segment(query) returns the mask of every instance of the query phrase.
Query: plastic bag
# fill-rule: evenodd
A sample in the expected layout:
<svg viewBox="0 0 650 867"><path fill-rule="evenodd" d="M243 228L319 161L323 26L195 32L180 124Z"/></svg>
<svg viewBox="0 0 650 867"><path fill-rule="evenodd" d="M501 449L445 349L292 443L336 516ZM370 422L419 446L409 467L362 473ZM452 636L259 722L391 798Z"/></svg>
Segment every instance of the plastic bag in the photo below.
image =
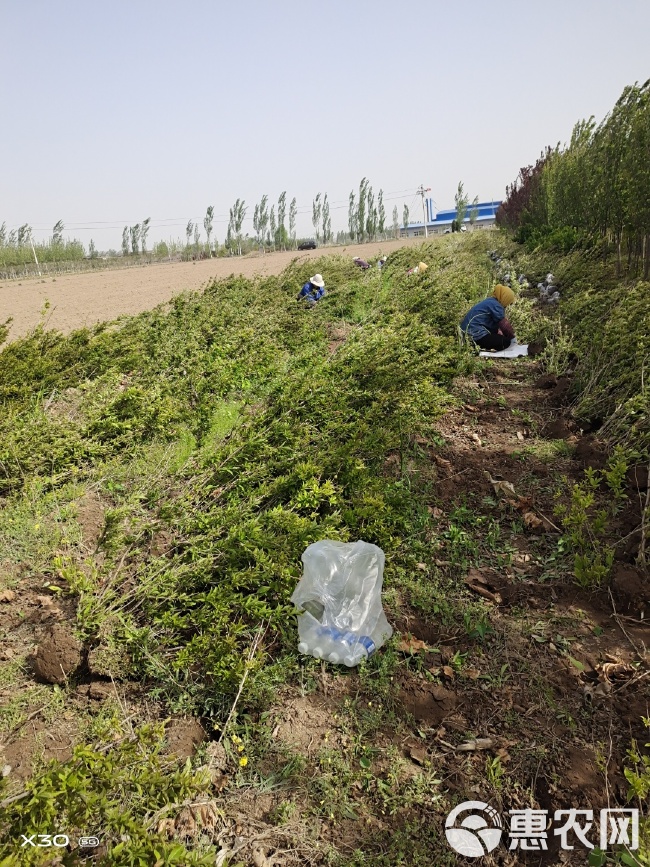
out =
<svg viewBox="0 0 650 867"><path fill-rule="evenodd" d="M367 658L391 636L393 631L387 620L382 607L381 596L385 558L383 551L375 545L361 541L346 543L330 540L322 540L309 546L302 554L304 573L291 598L298 609L299 652L337 663L342 663L349 667L356 666L363 658Z"/></svg>

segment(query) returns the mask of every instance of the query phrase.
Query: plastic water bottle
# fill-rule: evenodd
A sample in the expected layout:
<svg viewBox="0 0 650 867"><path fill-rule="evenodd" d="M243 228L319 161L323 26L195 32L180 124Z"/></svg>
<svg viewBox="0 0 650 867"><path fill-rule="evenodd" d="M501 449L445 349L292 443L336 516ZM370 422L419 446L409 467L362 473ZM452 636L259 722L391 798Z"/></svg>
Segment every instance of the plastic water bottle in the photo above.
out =
<svg viewBox="0 0 650 867"><path fill-rule="evenodd" d="M311 653L317 658L325 659L334 664L342 663L349 667L357 666L361 660L370 656L375 650L375 644L369 636L359 636L351 632L345 632L336 628L316 623L308 632L298 646L298 651L304 654Z"/></svg>

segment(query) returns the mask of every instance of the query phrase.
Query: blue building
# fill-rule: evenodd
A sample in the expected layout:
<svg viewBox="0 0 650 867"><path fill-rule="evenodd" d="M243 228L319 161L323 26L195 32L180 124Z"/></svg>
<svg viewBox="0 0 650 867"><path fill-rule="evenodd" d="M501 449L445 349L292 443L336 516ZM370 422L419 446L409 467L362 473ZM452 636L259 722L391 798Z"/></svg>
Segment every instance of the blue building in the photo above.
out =
<svg viewBox="0 0 650 867"><path fill-rule="evenodd" d="M441 234L451 230L451 224L456 218L456 209L441 210L435 213L433 199L425 199L425 206L428 235ZM502 201L480 202L476 207L478 213L472 225L470 214L473 209L469 204L463 223L468 230L482 229L494 225L497 211ZM410 221L408 227L401 226L400 233L401 237L416 237L425 235L424 222Z"/></svg>

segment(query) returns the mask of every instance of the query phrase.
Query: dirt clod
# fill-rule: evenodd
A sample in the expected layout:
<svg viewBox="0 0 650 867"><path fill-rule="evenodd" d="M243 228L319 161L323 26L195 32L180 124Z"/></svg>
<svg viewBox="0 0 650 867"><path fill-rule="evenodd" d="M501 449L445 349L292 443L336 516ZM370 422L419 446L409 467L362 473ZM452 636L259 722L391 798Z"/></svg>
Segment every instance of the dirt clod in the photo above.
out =
<svg viewBox="0 0 650 867"><path fill-rule="evenodd" d="M169 752L174 755L183 760L193 757L198 746L205 740L206 734L199 721L193 718L181 718L172 720L166 730L166 736Z"/></svg>
<svg viewBox="0 0 650 867"><path fill-rule="evenodd" d="M422 721L430 725L437 725L453 712L457 703L455 694L441 686L431 683L425 683L419 684L409 683L402 689L400 696L404 709L410 713L416 721Z"/></svg>
<svg viewBox="0 0 650 867"><path fill-rule="evenodd" d="M33 661L34 673L37 679L43 682L55 684L64 684L67 679L79 666L82 660L82 645L71 633L66 627L60 624L55 624L47 630L36 651Z"/></svg>
<svg viewBox="0 0 650 867"><path fill-rule="evenodd" d="M650 581L647 575L643 574L641 570L631 565L623 563L617 563L613 572L611 586L612 594L616 602L618 613L639 617L645 614L650 606Z"/></svg>

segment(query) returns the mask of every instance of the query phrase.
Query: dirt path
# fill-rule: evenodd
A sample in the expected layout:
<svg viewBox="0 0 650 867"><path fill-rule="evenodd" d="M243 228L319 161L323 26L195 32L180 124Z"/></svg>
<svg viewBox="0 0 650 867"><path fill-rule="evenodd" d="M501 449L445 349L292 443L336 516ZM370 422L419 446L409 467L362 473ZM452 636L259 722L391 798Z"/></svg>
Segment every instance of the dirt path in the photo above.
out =
<svg viewBox="0 0 650 867"><path fill-rule="evenodd" d="M196 262L176 262L58 276L54 278L28 278L0 281L0 324L10 316L13 320L8 340L14 340L25 335L40 322L42 308L47 300L51 305L46 319L47 327L65 333L103 321L109 321L125 314L134 315L169 300L180 292L200 289L215 278L222 278L234 273L246 276L279 274L297 257L307 260L320 258L324 255L354 255L369 257L421 242L420 238L385 241L347 247L332 247L297 253L293 251L271 253L264 256L253 254L244 257L207 260Z"/></svg>

